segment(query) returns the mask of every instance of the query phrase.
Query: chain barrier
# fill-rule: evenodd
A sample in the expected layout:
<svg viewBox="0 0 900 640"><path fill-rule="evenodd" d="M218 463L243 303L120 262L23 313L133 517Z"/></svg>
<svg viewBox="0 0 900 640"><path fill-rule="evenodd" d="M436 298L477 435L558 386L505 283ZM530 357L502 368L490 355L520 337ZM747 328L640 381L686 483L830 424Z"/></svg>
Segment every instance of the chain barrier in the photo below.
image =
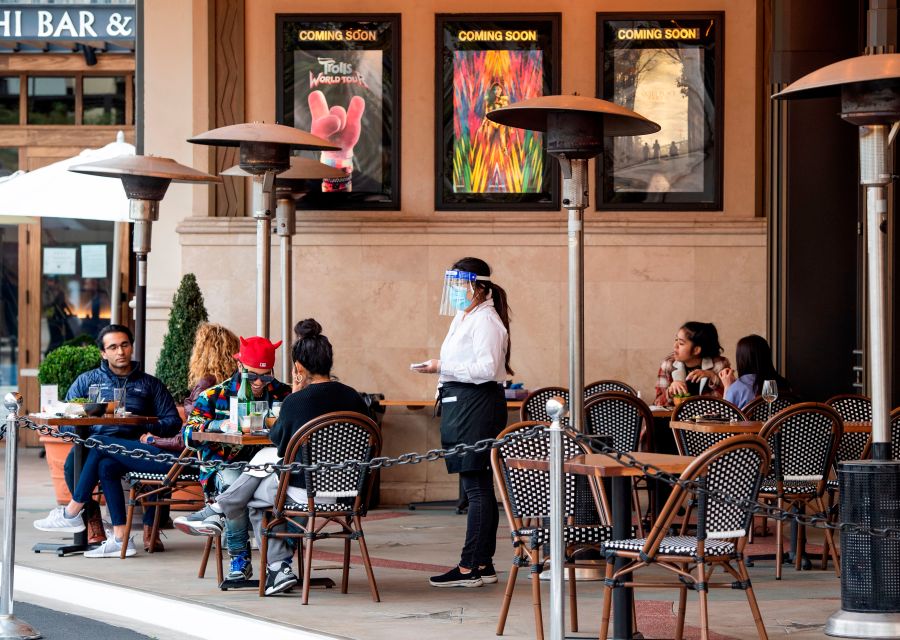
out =
<svg viewBox="0 0 900 640"><path fill-rule="evenodd" d="M484 452L517 440L531 438L546 429L541 425L511 433L500 439L483 439L471 445L460 444L448 449L433 449L423 453L405 453L393 458L383 456L365 460L348 460L341 462L321 462L314 464L305 464L300 462L253 464L241 461L203 460L197 457L179 457L170 453L154 453L141 449L130 450L119 444L105 444L91 437L85 439L72 432L62 433L51 427L37 424L26 417L16 417L17 425L64 441L82 445L89 449L95 448L118 456L188 467L201 467L208 470L226 470L284 472L339 470L354 467L362 467L373 470L440 460L444 458ZM808 527L867 535L879 538L900 539L900 527L872 527L859 523L830 521L824 514L809 515L790 511L757 501L737 498L699 485L694 481L685 481L653 464L641 462L627 452L621 452L592 436L577 434L577 440L590 441L595 452L609 457L626 466L638 469L649 478L662 481L672 486L679 486L693 494L702 493L720 503L738 507L743 511L782 522L793 521Z"/></svg>

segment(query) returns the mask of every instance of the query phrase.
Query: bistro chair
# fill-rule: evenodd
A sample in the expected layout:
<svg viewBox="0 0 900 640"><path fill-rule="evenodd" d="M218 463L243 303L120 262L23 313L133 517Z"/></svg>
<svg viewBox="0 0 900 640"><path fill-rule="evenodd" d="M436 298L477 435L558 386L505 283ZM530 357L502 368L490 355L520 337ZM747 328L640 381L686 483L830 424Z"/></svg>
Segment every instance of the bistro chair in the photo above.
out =
<svg viewBox="0 0 900 640"><path fill-rule="evenodd" d="M569 393L568 389L557 386L550 386L541 388L531 392L524 400L520 409L520 421L538 421L550 423L552 419L548 413L546 407L547 400L559 396L568 404L569 400ZM568 426L568 416L562 419L563 426Z"/></svg>
<svg viewBox="0 0 900 640"><path fill-rule="evenodd" d="M696 416L707 415L718 415L727 420L746 421L746 416L737 406L725 400L712 396L695 396L687 399L674 409L670 421L692 421ZM731 434L713 433L706 433L675 429L676 443L680 455L696 457L713 445L728 438Z"/></svg>
<svg viewBox="0 0 900 640"><path fill-rule="evenodd" d="M724 419L742 421L746 420L745 415L737 406L725 400L712 396L695 396L687 399L674 409L671 421L689 421L700 415L719 415ZM700 455L714 445L732 436L728 433L709 433L692 431L680 429L673 429L677 448L680 455L695 457ZM691 498L687 502L680 532L684 536L689 524L695 501Z"/></svg>
<svg viewBox="0 0 900 640"><path fill-rule="evenodd" d="M612 379L605 379L593 382L585 386L584 391L584 397L585 401L600 393L615 391L622 392L637 396L637 391L629 385L620 381Z"/></svg>
<svg viewBox="0 0 900 640"><path fill-rule="evenodd" d="M826 510L822 499L837 449L843 433L843 422L835 410L828 405L810 402L797 404L785 409L764 425L759 435L767 441L773 453L773 473L763 480L759 495L760 499L770 502L774 501L779 509L804 511L808 504L812 504L817 512L824 514ZM781 579L783 524L780 520L776 525L776 579ZM840 572L832 531L826 528L824 532L826 544L825 553L830 553L836 564L835 573ZM798 524L795 567L798 571L801 566L805 526Z"/></svg>
<svg viewBox="0 0 900 640"><path fill-rule="evenodd" d="M845 422L863 422L872 420L872 410L871 399L866 396L854 394L835 395L824 402L825 404L831 406Z"/></svg>
<svg viewBox="0 0 900 640"><path fill-rule="evenodd" d="M148 553L152 553L159 535L161 511L160 506L175 506L184 509L192 509L204 503L204 497L198 473L185 473L185 466L175 462L166 474L159 474L139 472L129 472L122 477L130 488L127 502L126 531L131 532L135 507L139 504L144 509L156 507L151 532L151 544ZM184 449L180 455L179 460L194 455L190 449ZM120 558L124 559L128 546L123 543ZM208 548L201 567L205 574L205 560L208 556ZM217 554L221 557L221 548Z"/></svg>
<svg viewBox="0 0 900 640"><path fill-rule="evenodd" d="M900 460L900 406L898 406L890 413L890 431L892 447L892 458L895 460Z"/></svg>
<svg viewBox="0 0 900 640"><path fill-rule="evenodd" d="M519 567L530 566L532 595L537 640L543 640L540 585L540 574L543 568L541 549L550 542L550 529L546 526L550 511L550 477L547 471L510 468L505 464L508 458L549 460L549 433L543 429L532 437L513 439L491 450L491 462L495 479L510 528L514 554L495 633L502 636L509 610ZM577 507L575 475L567 472L564 476L564 515L567 523L564 529L565 556L563 565L568 569L569 589L569 606L572 631L578 631L576 600L575 567L596 568L595 564L580 565L573 555L576 550L589 548L600 550L602 543L610 538L609 513L605 506L599 502L599 487L595 478L587 477L596 508L601 517L602 524L580 525L572 521ZM563 433L563 455L565 460L588 453L589 449L577 440L573 432L566 429ZM498 435L498 441L511 434L540 426L547 426L547 422L523 421L509 426Z"/></svg>
<svg viewBox="0 0 900 640"><path fill-rule="evenodd" d="M769 419L769 406L761 396L758 396L741 409L748 420L764 422ZM772 403L771 410L771 414L773 417L782 410L800 401L798 396L790 393L785 393L779 392L778 398Z"/></svg>
<svg viewBox="0 0 900 640"><path fill-rule="evenodd" d="M652 432L653 418L649 407L635 395L619 391L611 391L596 395L586 402L584 409L585 421L585 432L589 435L606 435L612 438L612 447L619 452L632 452L642 450L653 450L647 441L648 435ZM634 513L641 514L636 484L633 489ZM648 502L650 513L654 513L652 501L653 493L645 482L644 486L648 491ZM639 533L643 536L643 527L642 518L638 518ZM645 446L641 447L642 439Z"/></svg>
<svg viewBox="0 0 900 640"><path fill-rule="evenodd" d="M341 593L347 593L349 572L351 539L358 542L373 601L380 600L362 527L362 519L366 514L373 474L366 466L354 465L347 468L298 471L304 476L307 499L306 503L296 503L287 495L292 474L281 474L274 504L264 515L261 530L260 559L260 575L265 576L268 539L272 537L295 539L300 542L299 548L303 555L302 604L308 604L314 543L321 539L338 538L344 540ZM291 438L285 451L284 464L300 462L306 465L325 463L341 463L349 460L367 462L380 455L382 443L380 430L370 418L354 412L336 412L323 415L302 426ZM259 596L264 596L265 580L260 580ZM321 502L316 498L332 498L334 502Z"/></svg>
<svg viewBox="0 0 900 640"><path fill-rule="evenodd" d="M701 637L707 638L709 633L707 595L710 588L741 589L745 591L759 637L766 640L766 633L744 561L743 553L752 520L751 512L740 507L717 499L717 494L753 502L769 464L770 450L762 438L752 435L742 435L729 438L712 446L691 463L681 475L648 537L643 538L607 541L604 546L607 559L600 639L608 638L612 588L641 587L679 589L678 618L674 638L682 638L688 588L697 590L700 602ZM667 532L688 492L686 482L697 487L696 497L698 516L696 536L668 536ZM676 578L669 582L633 582L629 574L654 565L670 573ZM720 567L736 581L732 582L710 582L715 567ZM628 563L616 571L614 562L619 557Z"/></svg>

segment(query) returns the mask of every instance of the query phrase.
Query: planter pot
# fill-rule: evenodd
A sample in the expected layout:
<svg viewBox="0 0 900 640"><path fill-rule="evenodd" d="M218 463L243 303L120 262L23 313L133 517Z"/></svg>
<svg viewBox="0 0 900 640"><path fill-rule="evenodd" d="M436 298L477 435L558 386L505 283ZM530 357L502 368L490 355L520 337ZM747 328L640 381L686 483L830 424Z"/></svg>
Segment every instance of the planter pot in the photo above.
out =
<svg viewBox="0 0 900 640"><path fill-rule="evenodd" d="M44 445L51 478L56 495L57 503L63 505L68 504L71 499L71 495L67 487L64 474L64 463L73 445L61 439L50 436L41 436L39 442Z"/></svg>

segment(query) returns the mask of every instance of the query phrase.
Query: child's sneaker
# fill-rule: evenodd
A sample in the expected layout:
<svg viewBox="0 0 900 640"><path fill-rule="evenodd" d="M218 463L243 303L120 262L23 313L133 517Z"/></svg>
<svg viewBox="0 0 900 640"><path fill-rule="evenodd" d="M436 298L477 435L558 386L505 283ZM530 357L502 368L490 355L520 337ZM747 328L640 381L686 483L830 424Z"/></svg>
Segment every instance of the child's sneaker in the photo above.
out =
<svg viewBox="0 0 900 640"><path fill-rule="evenodd" d="M230 562L230 569L226 579L230 580L248 580L252 577L253 571L250 551L245 551L231 557Z"/></svg>

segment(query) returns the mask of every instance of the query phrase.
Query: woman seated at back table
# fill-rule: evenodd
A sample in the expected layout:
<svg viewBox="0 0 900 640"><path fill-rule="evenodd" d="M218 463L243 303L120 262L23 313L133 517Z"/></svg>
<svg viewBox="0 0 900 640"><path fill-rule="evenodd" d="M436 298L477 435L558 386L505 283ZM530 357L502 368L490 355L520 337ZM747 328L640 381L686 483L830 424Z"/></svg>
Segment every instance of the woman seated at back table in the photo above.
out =
<svg viewBox="0 0 900 640"><path fill-rule="evenodd" d="M718 372L730 367L728 359L722 356L717 330L714 324L691 321L684 324L678 331L675 337L673 352L660 365L656 387L655 404L661 406L672 406L674 396L714 395L721 398L723 389Z"/></svg>
<svg viewBox="0 0 900 640"><path fill-rule="evenodd" d="M719 377L725 389L725 399L742 409L753 400L761 395L763 383L767 380L775 380L778 386L779 392L789 391L790 386L786 379L780 376L773 365L770 346L764 338L755 334L751 334L740 339L737 344L736 351L737 372L728 366L719 372Z"/></svg>

